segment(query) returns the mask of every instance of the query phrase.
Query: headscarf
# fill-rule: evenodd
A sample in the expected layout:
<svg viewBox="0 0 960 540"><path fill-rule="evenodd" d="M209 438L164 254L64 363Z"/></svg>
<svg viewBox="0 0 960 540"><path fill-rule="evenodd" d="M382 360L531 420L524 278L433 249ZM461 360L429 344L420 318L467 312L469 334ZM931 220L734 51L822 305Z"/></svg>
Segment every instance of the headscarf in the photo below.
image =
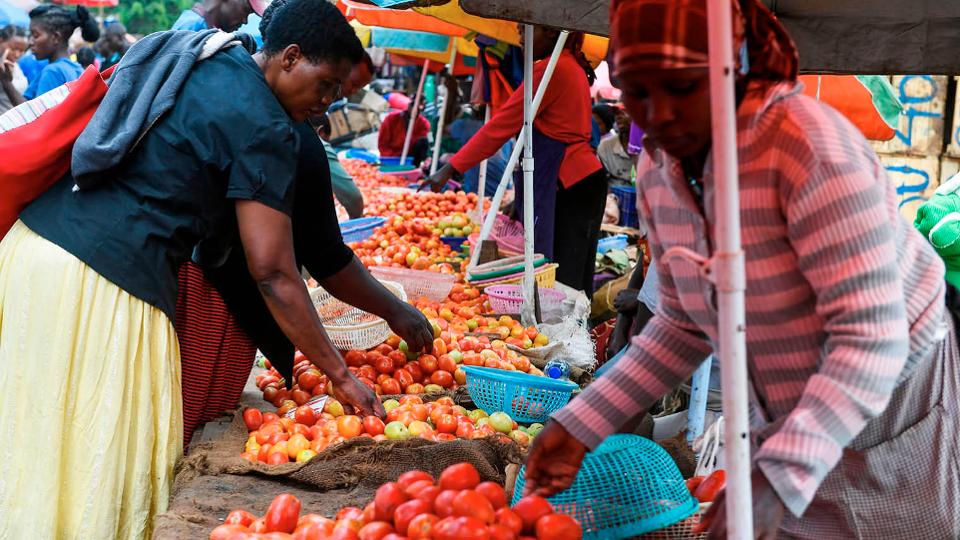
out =
<svg viewBox="0 0 960 540"><path fill-rule="evenodd" d="M706 0L614 0L610 6L611 46L615 73L620 74L628 70L702 68L708 67L708 49ZM772 80L796 80L798 73L798 57L795 44L776 17L757 0L730 0L733 11L734 56L739 72L749 78Z"/></svg>

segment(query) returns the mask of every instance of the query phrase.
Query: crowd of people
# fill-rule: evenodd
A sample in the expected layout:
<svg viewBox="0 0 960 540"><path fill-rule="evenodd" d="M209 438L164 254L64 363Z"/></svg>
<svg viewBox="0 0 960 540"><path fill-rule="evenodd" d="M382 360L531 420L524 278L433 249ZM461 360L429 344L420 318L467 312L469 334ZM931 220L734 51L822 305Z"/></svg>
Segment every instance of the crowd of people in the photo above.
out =
<svg viewBox="0 0 960 540"><path fill-rule="evenodd" d="M354 216L362 215L362 199L330 145L329 106L371 82L377 70L341 11L325 0L206 0L181 14L170 32L153 33L132 46L119 22L102 30L86 8L43 5L31 11L29 33L11 26L0 31L0 113L80 77L83 63L114 70L110 88L73 148L71 169L26 208L0 242L0 357L12 359L0 368L0 460L9 470L0 483L0 538L148 538L154 516L166 509L176 463L195 429L237 402L259 348L281 372L290 372L298 348L331 379L337 398L360 414L385 415L381 402L349 370L322 328L302 277L306 271L336 298L382 317L413 351L430 351L434 330L422 313L386 290L343 243L336 217L334 197ZM754 517L757 537L842 538L943 537L960 533L954 434L959 433L955 290L944 282L944 264L923 237L900 218L892 187L868 142L843 116L799 92L797 47L760 0L731 0L737 64L738 157L747 284L746 335L750 378ZM535 249L559 264L557 280L589 294L608 187L636 183L638 207L653 257L649 272L635 272L631 301L611 349L618 357L547 424L528 456L526 490L549 496L571 485L586 452L643 415L656 400L688 379L717 346L716 287L690 262L664 258L667 249L681 246L708 257L714 252L714 199L705 0L614 0L611 9L611 70L622 93L622 105L593 105L589 92L595 74L582 52L583 34L570 34L534 122L534 194L526 194L518 172L513 216L521 220L524 198L534 196ZM522 127L524 81L483 126L475 112L447 125L459 147L423 185L439 190L486 159L499 159ZM430 123L413 103L383 120L379 144L384 158L408 154L418 166L428 158ZM538 86L559 31L537 26L531 43ZM232 34L253 12L261 16L262 45ZM723 498L712 509L714 538L723 536ZM91 51L70 50L69 38L79 28ZM186 58L195 60L188 70L173 69Z"/></svg>

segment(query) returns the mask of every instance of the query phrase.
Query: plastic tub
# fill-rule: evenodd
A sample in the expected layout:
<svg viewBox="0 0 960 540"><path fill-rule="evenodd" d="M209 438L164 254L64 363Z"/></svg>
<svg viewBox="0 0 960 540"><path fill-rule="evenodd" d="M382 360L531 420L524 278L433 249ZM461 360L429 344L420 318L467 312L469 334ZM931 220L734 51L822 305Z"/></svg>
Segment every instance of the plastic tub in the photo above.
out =
<svg viewBox="0 0 960 540"><path fill-rule="evenodd" d="M620 234L598 240L597 253L602 254L615 249L625 249L628 245L628 236Z"/></svg>
<svg viewBox="0 0 960 540"><path fill-rule="evenodd" d="M345 243L351 243L365 240L371 236L375 229L383 225L387 219L380 217L366 217L351 220L340 223L340 228L341 234Z"/></svg>
<svg viewBox="0 0 960 540"><path fill-rule="evenodd" d="M620 215L618 224L625 227L638 228L639 222L636 204L636 188L633 186L615 186L610 189L617 198Z"/></svg>
<svg viewBox="0 0 960 540"><path fill-rule="evenodd" d="M396 176L412 182L419 180L422 176L422 171L418 168L412 166L400 166L380 165L380 172L385 175Z"/></svg>

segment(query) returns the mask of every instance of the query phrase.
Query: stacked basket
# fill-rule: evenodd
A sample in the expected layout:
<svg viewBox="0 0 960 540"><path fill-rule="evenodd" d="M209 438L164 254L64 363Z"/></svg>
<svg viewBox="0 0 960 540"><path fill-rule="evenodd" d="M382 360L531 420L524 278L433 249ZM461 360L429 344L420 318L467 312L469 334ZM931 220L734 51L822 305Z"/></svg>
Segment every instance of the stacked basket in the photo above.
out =
<svg viewBox="0 0 960 540"><path fill-rule="evenodd" d="M365 350L376 346L384 342L390 336L390 329L387 323L382 319L339 300L323 288L319 287L310 291L310 295L319 317L330 339L339 350ZM388 290L403 301L407 299L403 287L397 283L386 281L380 281Z"/></svg>

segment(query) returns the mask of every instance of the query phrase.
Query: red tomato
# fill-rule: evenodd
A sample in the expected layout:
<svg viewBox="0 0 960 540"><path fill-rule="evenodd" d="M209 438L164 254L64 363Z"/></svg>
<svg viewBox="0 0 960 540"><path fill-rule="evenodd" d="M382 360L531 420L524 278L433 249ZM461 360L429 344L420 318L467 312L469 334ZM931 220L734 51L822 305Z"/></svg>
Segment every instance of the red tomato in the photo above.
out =
<svg viewBox="0 0 960 540"><path fill-rule="evenodd" d="M472 517L486 524L490 524L494 522L495 516L495 512L491 502L478 492L469 488L460 492L454 499L452 506L454 515L459 516Z"/></svg>
<svg viewBox="0 0 960 540"><path fill-rule="evenodd" d="M726 478L726 474L725 470L721 469L715 471L703 481L695 491L694 496L701 503L713 502L720 491L725 488Z"/></svg>
<svg viewBox="0 0 960 540"><path fill-rule="evenodd" d="M437 431L441 433L453 434L457 432L458 423L457 419L451 414L444 414L439 417L439 419L435 422Z"/></svg>
<svg viewBox="0 0 960 540"><path fill-rule="evenodd" d="M374 362L374 367L378 373L388 374L392 374L395 369L393 361L389 357L385 356L378 356Z"/></svg>
<svg viewBox="0 0 960 540"><path fill-rule="evenodd" d="M406 502L398 506L394 512L393 517L393 522L397 531L406 531L414 517L419 515L428 513L432 510L431 505L421 500L414 499Z"/></svg>
<svg viewBox="0 0 960 540"><path fill-rule="evenodd" d="M419 362L414 361L406 364L407 365L403 368L410 373L415 383L422 383L424 379L424 374L423 370L420 366Z"/></svg>
<svg viewBox="0 0 960 540"><path fill-rule="evenodd" d="M412 484L427 480L432 486L434 482L434 478L430 474L423 471L414 470L403 473L399 476L396 482L400 488L406 491Z"/></svg>
<svg viewBox="0 0 960 540"><path fill-rule="evenodd" d="M246 408L243 413L243 418L248 431L254 431L259 429L263 423L263 416L260 410L253 408Z"/></svg>
<svg viewBox="0 0 960 540"><path fill-rule="evenodd" d="M420 480L412 483L405 488L405 492L411 497L416 498L419 493L425 489L432 487L434 487L433 481L425 480Z"/></svg>
<svg viewBox="0 0 960 540"><path fill-rule="evenodd" d="M479 493L485 497L491 504L495 510L503 508L506 506L506 495L503 487L496 483L487 481L481 483L474 489Z"/></svg>
<svg viewBox="0 0 960 540"><path fill-rule="evenodd" d="M472 439L475 429L474 425L470 421L466 420L464 421L459 421L457 429L455 434L457 438L466 439Z"/></svg>
<svg viewBox="0 0 960 540"><path fill-rule="evenodd" d="M299 375L297 379L298 384L301 389L308 392L312 392L315 387L320 383L320 373L317 371L308 369Z"/></svg>
<svg viewBox="0 0 960 540"><path fill-rule="evenodd" d="M415 382L411 374L405 369L397 369L394 373L394 379L399 383L401 388L405 389L411 385Z"/></svg>
<svg viewBox="0 0 960 540"><path fill-rule="evenodd" d="M452 373L457 370L457 365L455 361L448 355L441 355L438 359L438 369L446 371Z"/></svg>
<svg viewBox="0 0 960 540"><path fill-rule="evenodd" d="M359 368L358 372L358 376L372 380L376 380L378 375L375 369L372 365L364 365Z"/></svg>
<svg viewBox="0 0 960 540"><path fill-rule="evenodd" d="M400 383L396 379L388 378L380 383L381 387L383 393L389 395L396 395L401 393L402 389Z"/></svg>
<svg viewBox="0 0 960 540"><path fill-rule="evenodd" d="M364 432L363 423L359 416L353 415L345 415L337 418L337 428L340 435L346 439L356 437Z"/></svg>
<svg viewBox="0 0 960 540"><path fill-rule="evenodd" d="M301 507L300 501L294 496L290 494L280 494L271 503L264 517L266 532L276 532L293 533L296 528Z"/></svg>
<svg viewBox="0 0 960 540"><path fill-rule="evenodd" d="M375 351L384 356L388 355L395 350L390 345L382 344L375 348Z"/></svg>
<svg viewBox="0 0 960 540"><path fill-rule="evenodd" d="M513 510L523 520L523 531L533 533L537 522L540 518L546 515L552 514L553 510L550 504L545 498L535 495L529 495L521 499L513 506Z"/></svg>
<svg viewBox="0 0 960 540"><path fill-rule="evenodd" d="M446 490L456 490L473 489L480 483L481 479L479 473L474 466L468 463L460 463L446 468L441 474L439 483L440 487Z"/></svg>
<svg viewBox="0 0 960 540"><path fill-rule="evenodd" d="M365 352L356 350L350 350L345 354L344 359L345 363L349 366L354 367L361 367L365 365L367 361L367 356Z"/></svg>
<svg viewBox="0 0 960 540"><path fill-rule="evenodd" d="M432 530L434 525L441 519L433 514L425 513L414 517L410 522L406 532L407 536L410 540L428 540L432 538Z"/></svg>
<svg viewBox="0 0 960 540"><path fill-rule="evenodd" d="M478 520L468 517L450 517L442 520L436 524L433 530L433 538L436 540L489 540L489 534L484 524Z"/></svg>
<svg viewBox="0 0 960 540"><path fill-rule="evenodd" d="M263 397L265 401L272 403L276 400L279 395L280 390L275 387L268 387L263 390Z"/></svg>
<svg viewBox="0 0 960 540"><path fill-rule="evenodd" d="M307 526L318 525L322 527L328 533L332 530L335 524L335 521L327 518L318 514L306 514L300 518L297 525L297 529Z"/></svg>
<svg viewBox="0 0 960 540"><path fill-rule="evenodd" d="M266 526L264 518L261 518L254 521L249 527L249 531L252 533L258 533L258 534L266 532Z"/></svg>
<svg viewBox="0 0 960 540"><path fill-rule="evenodd" d="M327 525L317 523L307 524L302 528L298 528L294 535L294 540L299 540L297 534L301 534L302 540L326 540L332 536L335 521L329 521L331 522Z"/></svg>
<svg viewBox="0 0 960 540"><path fill-rule="evenodd" d="M424 376L428 377L438 369L438 362L437 358L432 355L424 355L419 358L418 362Z"/></svg>
<svg viewBox="0 0 960 540"><path fill-rule="evenodd" d="M437 495L434 501L434 513L441 518L445 518L453 515L453 501L459 493L459 490L444 490Z"/></svg>
<svg viewBox="0 0 960 540"><path fill-rule="evenodd" d="M383 434L385 427L384 422L377 416L370 415L365 417L363 420L363 427L364 431L372 436Z"/></svg>
<svg viewBox="0 0 960 540"><path fill-rule="evenodd" d="M268 455L266 463L270 465L277 465L282 464L289 463L289 458L287 452L278 451L277 452L273 452Z"/></svg>
<svg viewBox="0 0 960 540"><path fill-rule="evenodd" d="M363 526L358 533L358 535L360 540L380 540L387 535L394 532L394 528L389 523L381 521L374 521Z"/></svg>
<svg viewBox="0 0 960 540"><path fill-rule="evenodd" d="M504 507L496 511L495 516L497 524L504 526L511 530L515 535L519 535L523 530L523 521L521 517L509 508Z"/></svg>
<svg viewBox="0 0 960 540"><path fill-rule="evenodd" d="M311 407L304 405L296 409L294 418L296 423L305 425L306 426L313 426L316 422L316 415Z"/></svg>
<svg viewBox="0 0 960 540"><path fill-rule="evenodd" d="M439 486L430 486L432 487L427 487L420 491L415 497L419 500L425 501L430 504L431 508L435 508L435 502L442 490ZM435 509L434 513L436 513Z"/></svg>
<svg viewBox="0 0 960 540"><path fill-rule="evenodd" d="M352 526L352 524L348 525L341 525L339 522L331 534L324 540L360 540L358 534L359 528L355 530ZM359 522L353 522L358 525L359 525Z"/></svg>
<svg viewBox="0 0 960 540"><path fill-rule="evenodd" d="M277 414L268 412L262 414L263 420L263 424L268 424L272 422L278 422L280 418Z"/></svg>
<svg viewBox="0 0 960 540"><path fill-rule="evenodd" d="M224 524L215 528L210 534L210 540L232 540L236 538L242 538L244 533L249 534L249 529L245 526L234 524Z"/></svg>
<svg viewBox="0 0 960 540"><path fill-rule="evenodd" d="M336 521L351 520L360 520L363 516L363 512L360 508L354 507L344 507L337 513L335 517Z"/></svg>
<svg viewBox="0 0 960 540"><path fill-rule="evenodd" d="M702 483L705 478L704 476L695 476L684 481L689 492L692 496L694 494L697 488Z"/></svg>
<svg viewBox="0 0 960 540"><path fill-rule="evenodd" d="M299 406L303 405L312 397L310 393L298 389L292 391L291 396L292 400Z"/></svg>
<svg viewBox="0 0 960 540"><path fill-rule="evenodd" d="M421 394L425 392L424 386L418 383L414 383L410 385L404 390L409 394Z"/></svg>
<svg viewBox="0 0 960 540"><path fill-rule="evenodd" d="M490 540L516 540L517 536L512 530L505 526L497 524L488 525L487 529L490 535Z"/></svg>
<svg viewBox="0 0 960 540"><path fill-rule="evenodd" d="M536 523L535 529L537 540L578 540L582 538L582 528L576 520L568 515L556 513L541 517Z"/></svg>
<svg viewBox="0 0 960 540"><path fill-rule="evenodd" d="M392 518L397 507L408 500L409 498L395 482L389 482L377 489L374 500L375 508L375 515L378 520L388 521Z"/></svg>
<svg viewBox="0 0 960 540"><path fill-rule="evenodd" d="M247 527L257 519L255 515L240 509L230 512L224 522L224 524L229 525L231 524L240 525Z"/></svg>
<svg viewBox="0 0 960 540"><path fill-rule="evenodd" d="M450 372L442 370L436 370L430 377L431 383L436 384L444 388L450 388L453 386L454 382L453 376Z"/></svg>

